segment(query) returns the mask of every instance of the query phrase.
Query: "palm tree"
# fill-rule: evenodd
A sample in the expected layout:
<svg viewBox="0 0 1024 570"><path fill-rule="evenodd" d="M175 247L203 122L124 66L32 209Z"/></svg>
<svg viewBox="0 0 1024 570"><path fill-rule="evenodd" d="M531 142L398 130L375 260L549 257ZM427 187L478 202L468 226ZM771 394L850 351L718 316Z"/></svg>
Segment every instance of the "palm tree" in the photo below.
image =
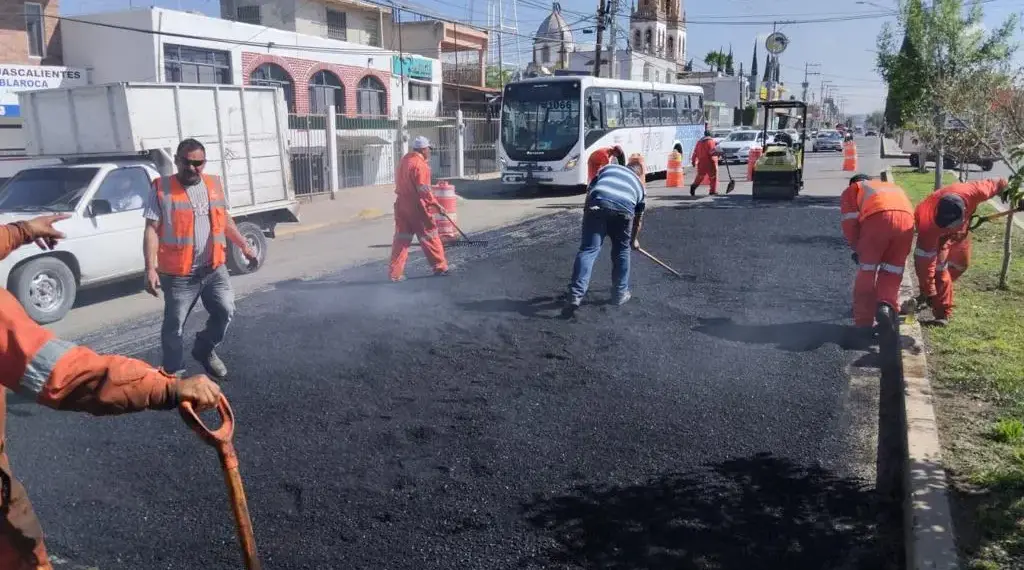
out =
<svg viewBox="0 0 1024 570"><path fill-rule="evenodd" d="M709 51L704 58L704 63L714 71L720 71L724 70L728 62L726 54L721 51Z"/></svg>

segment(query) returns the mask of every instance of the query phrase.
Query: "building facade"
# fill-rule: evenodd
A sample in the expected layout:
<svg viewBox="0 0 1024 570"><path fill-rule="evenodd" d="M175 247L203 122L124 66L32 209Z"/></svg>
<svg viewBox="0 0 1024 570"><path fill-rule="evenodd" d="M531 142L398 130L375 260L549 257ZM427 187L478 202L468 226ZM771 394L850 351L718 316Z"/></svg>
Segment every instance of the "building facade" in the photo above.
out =
<svg viewBox="0 0 1024 570"><path fill-rule="evenodd" d="M21 128L22 121L17 93L24 91L88 84L86 70L62 66L61 22L56 18L59 12L59 3L55 1L24 2L1 0L0 5L0 100L0 156L23 156L25 145ZM0 164L0 178L10 175Z"/></svg>

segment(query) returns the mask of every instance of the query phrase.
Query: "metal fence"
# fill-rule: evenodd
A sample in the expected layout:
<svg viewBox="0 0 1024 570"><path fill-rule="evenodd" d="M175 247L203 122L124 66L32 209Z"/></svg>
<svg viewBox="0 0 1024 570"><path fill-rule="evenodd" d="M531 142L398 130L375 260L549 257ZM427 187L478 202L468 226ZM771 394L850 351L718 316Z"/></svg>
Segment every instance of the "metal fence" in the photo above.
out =
<svg viewBox="0 0 1024 570"><path fill-rule="evenodd" d="M399 119L395 117L357 118L338 116L336 120L337 138L338 189L394 183L395 172L402 153ZM307 198L330 193L331 179L326 115L296 115L289 115L289 155L296 197ZM433 179L458 177L459 123L454 110L441 114L421 112L406 117L406 134L409 141L418 136L425 136L433 143L430 163ZM486 113L470 111L463 114L463 158L465 175L477 175L498 171L497 154L498 119Z"/></svg>

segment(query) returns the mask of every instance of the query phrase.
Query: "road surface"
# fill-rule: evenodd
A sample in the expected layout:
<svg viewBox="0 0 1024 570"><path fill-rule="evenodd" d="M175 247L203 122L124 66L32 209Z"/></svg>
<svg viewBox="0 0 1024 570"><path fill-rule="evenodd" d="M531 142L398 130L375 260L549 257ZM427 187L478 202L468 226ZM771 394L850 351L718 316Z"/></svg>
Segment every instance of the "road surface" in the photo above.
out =
<svg viewBox="0 0 1024 570"><path fill-rule="evenodd" d="M430 278L421 256L414 260L407 283L382 283L383 261L314 278L281 281L242 300L222 353L233 378L224 384L238 417L236 440L265 568L467 569L520 568L885 568L888 560L873 488L877 385L864 372L873 356L846 345L851 264L838 228L839 157L809 159L808 195L790 204L753 204L747 194L692 201L688 196L657 197L642 234L643 245L685 274L680 280L634 254L634 300L622 307L609 307L608 253L596 265L592 291L577 318L561 319L556 300L565 289L578 239L578 206L483 236L489 245L451 249L454 272L449 278ZM239 556L215 456L170 412L103 419L55 412L12 399L8 443L16 471L28 487L45 526L52 549L67 558L103 568L238 568ZM154 323L144 318L93 333L90 338L156 362Z"/></svg>

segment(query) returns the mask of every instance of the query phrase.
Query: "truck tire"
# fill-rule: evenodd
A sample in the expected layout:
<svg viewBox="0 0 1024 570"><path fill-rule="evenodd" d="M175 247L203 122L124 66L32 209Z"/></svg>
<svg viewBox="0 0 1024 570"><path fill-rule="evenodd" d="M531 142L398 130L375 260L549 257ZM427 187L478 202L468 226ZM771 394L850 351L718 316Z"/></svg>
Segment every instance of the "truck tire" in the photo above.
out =
<svg viewBox="0 0 1024 570"><path fill-rule="evenodd" d="M912 168L918 168L919 166L919 156L915 153L916 154L911 154L909 157L909 163Z"/></svg>
<svg viewBox="0 0 1024 570"><path fill-rule="evenodd" d="M247 274L255 271L262 266L266 258L267 248L267 241L260 227L250 222L243 222L236 225L239 231L248 243L250 247L256 251L259 262L256 270L250 270L248 266L248 261L238 247L232 244L228 247L227 265L230 272L234 274Z"/></svg>
<svg viewBox="0 0 1024 570"><path fill-rule="evenodd" d="M9 286L12 294L16 297L30 317L38 324L47 324L61 320L73 307L77 293L77 284L75 276L69 267L61 260L51 255L33 259L15 269L10 276Z"/></svg>
<svg viewBox="0 0 1024 570"><path fill-rule="evenodd" d="M990 172L994 167L994 161L990 160L983 160L979 165L984 172Z"/></svg>

